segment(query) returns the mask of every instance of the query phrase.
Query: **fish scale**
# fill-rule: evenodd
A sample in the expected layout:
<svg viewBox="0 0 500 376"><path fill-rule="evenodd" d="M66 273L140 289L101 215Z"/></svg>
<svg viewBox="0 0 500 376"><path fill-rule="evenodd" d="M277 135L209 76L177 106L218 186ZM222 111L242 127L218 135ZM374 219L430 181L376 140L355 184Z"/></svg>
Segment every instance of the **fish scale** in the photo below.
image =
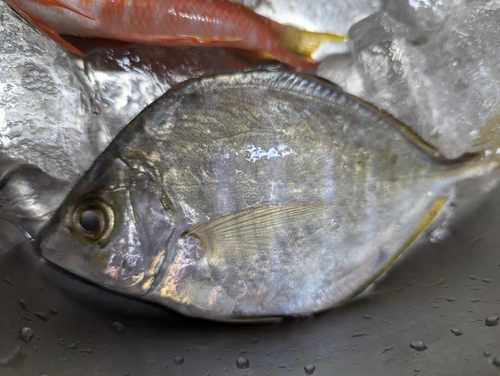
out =
<svg viewBox="0 0 500 376"><path fill-rule="evenodd" d="M458 181L483 175L497 168L498 156L479 152L454 161L444 160L436 151L403 125L365 102L344 92L334 85L305 74L263 70L231 73L189 81L173 88L138 115L113 141L69 195L44 232L41 247L43 257L66 270L109 289L158 303L187 315L218 320L255 320L259 318L314 313L340 304L362 291L381 275L437 216L453 195L453 188ZM89 235L79 220L81 214L91 210L101 218L102 230ZM121 186L121 191L111 190L110 186Z"/></svg>

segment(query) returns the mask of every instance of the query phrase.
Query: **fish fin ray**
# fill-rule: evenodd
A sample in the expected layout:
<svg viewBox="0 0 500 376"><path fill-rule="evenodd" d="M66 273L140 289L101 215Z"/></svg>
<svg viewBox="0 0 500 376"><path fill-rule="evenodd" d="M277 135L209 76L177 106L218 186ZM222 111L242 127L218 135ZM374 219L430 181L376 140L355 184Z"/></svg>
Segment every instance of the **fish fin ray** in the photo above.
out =
<svg viewBox="0 0 500 376"><path fill-rule="evenodd" d="M437 161L445 162L450 161L444 157L440 151L430 144L425 140L415 131L411 128L394 117L389 113L382 109L370 104L367 105L377 111L381 112L398 131L407 139L419 149L423 152L431 157Z"/></svg>
<svg viewBox="0 0 500 376"><path fill-rule="evenodd" d="M283 46L289 50L300 56L311 58L312 54L324 43L333 42L346 42L347 38L346 36L336 34L321 32L313 32L297 28L289 25L285 25L278 34L278 39Z"/></svg>
<svg viewBox="0 0 500 376"><path fill-rule="evenodd" d="M53 30L46 23L35 17L30 16L30 21L32 21L34 25L40 29L58 44L62 47L68 50L77 55L82 56L85 54L77 48L72 44L63 39L62 37Z"/></svg>
<svg viewBox="0 0 500 376"><path fill-rule="evenodd" d="M484 124L479 131L478 137L477 137L472 145L475 148L482 151L491 150L498 151L500 147L500 108L495 108L493 114Z"/></svg>
<svg viewBox="0 0 500 376"><path fill-rule="evenodd" d="M247 210L241 213L231 214L210 220L207 222L192 228L187 232L194 235L200 239L207 249L211 249L216 242L223 242L226 244L231 244L235 242L251 242L255 244L267 243L267 239L269 232L264 231L277 225L284 226L291 225L317 218L321 213L331 209L335 205L327 204L294 204L283 206L269 206L261 208Z"/></svg>
<svg viewBox="0 0 500 376"><path fill-rule="evenodd" d="M18 5L14 9L32 24L52 39L61 46L74 53L77 55L82 56L84 55L83 52L78 49L73 45L65 40L58 34L47 24L36 16L31 15L24 9Z"/></svg>
<svg viewBox="0 0 500 376"><path fill-rule="evenodd" d="M87 14L76 8L67 4L62 1L58 0L35 0L36 3L47 6L53 6L63 8L79 15L86 18L91 20L95 20L95 19Z"/></svg>

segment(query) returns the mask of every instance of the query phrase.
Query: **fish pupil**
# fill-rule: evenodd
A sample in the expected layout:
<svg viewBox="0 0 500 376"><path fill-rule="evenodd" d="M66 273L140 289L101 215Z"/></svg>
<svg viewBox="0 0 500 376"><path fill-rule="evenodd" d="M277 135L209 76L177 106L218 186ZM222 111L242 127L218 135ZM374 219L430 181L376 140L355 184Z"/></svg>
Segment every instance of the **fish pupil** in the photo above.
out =
<svg viewBox="0 0 500 376"><path fill-rule="evenodd" d="M99 215L96 211L92 210L85 210L81 215L79 219L80 224L83 229L88 232L93 233L99 230L101 226L101 219Z"/></svg>

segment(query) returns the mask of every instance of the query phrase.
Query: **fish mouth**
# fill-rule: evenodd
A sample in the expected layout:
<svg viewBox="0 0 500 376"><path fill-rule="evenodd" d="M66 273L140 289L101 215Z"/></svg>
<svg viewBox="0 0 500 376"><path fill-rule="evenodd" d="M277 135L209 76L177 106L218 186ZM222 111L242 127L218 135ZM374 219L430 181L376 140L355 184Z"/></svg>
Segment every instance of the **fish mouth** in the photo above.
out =
<svg viewBox="0 0 500 376"><path fill-rule="evenodd" d="M70 231L63 226L57 225L60 221L61 215L59 211L48 224L40 231L40 235L38 239L36 248L39 255L43 260L49 263L76 275L84 277L88 274L88 268L85 264L83 256L83 249L79 249L78 245L74 245ZM68 244L72 244L71 251L68 250Z"/></svg>

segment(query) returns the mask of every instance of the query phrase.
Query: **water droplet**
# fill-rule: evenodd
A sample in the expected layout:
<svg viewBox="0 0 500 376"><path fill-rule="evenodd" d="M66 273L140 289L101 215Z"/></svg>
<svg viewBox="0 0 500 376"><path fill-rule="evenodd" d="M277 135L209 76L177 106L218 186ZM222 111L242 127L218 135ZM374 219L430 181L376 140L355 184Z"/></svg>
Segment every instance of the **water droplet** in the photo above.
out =
<svg viewBox="0 0 500 376"><path fill-rule="evenodd" d="M494 357L492 363L493 364L498 367L500 367L500 357Z"/></svg>
<svg viewBox="0 0 500 376"><path fill-rule="evenodd" d="M338 230L340 227L339 223L337 223L339 222L333 219L332 218L329 224L331 229L334 230Z"/></svg>
<svg viewBox="0 0 500 376"><path fill-rule="evenodd" d="M415 367L414 372L419 373L421 370L421 368L416 368Z"/></svg>
<svg viewBox="0 0 500 376"><path fill-rule="evenodd" d="M22 309L27 310L28 305L27 305L26 301L25 301L22 299L21 298L18 302L18 303Z"/></svg>
<svg viewBox="0 0 500 376"><path fill-rule="evenodd" d="M22 353L21 352L22 346L18 345L6 356L2 358L0 358L0 366L6 366L14 362L22 357Z"/></svg>
<svg viewBox="0 0 500 376"><path fill-rule="evenodd" d="M53 315L57 315L59 313L58 309L52 308L54 309L50 309L50 313Z"/></svg>
<svg viewBox="0 0 500 376"><path fill-rule="evenodd" d="M427 347L425 343L421 341L414 341L410 343L410 347L418 351L423 351L427 349Z"/></svg>
<svg viewBox="0 0 500 376"><path fill-rule="evenodd" d="M431 232L430 238L430 242L434 243L438 243L443 241L449 236L451 232L449 228L447 226L443 225L442 226L437 228Z"/></svg>
<svg viewBox="0 0 500 376"><path fill-rule="evenodd" d="M456 298L454 297L435 297L435 299L436 301L441 299L444 300L449 301L447 302L452 302L456 301Z"/></svg>
<svg viewBox="0 0 500 376"><path fill-rule="evenodd" d="M180 365L184 363L184 359L185 358L178 356L174 358L174 363Z"/></svg>
<svg viewBox="0 0 500 376"><path fill-rule="evenodd" d="M485 319L485 322L486 326L496 326L499 322L500 317L498 316L490 316Z"/></svg>
<svg viewBox="0 0 500 376"><path fill-rule="evenodd" d="M67 346L67 347L71 349L76 350L77 346L82 342L80 341L78 341L72 344Z"/></svg>
<svg viewBox="0 0 500 376"><path fill-rule="evenodd" d="M350 337L354 338L359 337L368 336L368 333L366 332L359 332L361 333L356 333L352 334L352 336Z"/></svg>
<svg viewBox="0 0 500 376"><path fill-rule="evenodd" d="M121 322L115 321L117 322L114 322L110 325L111 329L117 333L121 333L125 332L125 327Z"/></svg>
<svg viewBox="0 0 500 376"><path fill-rule="evenodd" d="M485 278L481 280L484 281L482 282L488 283L492 282L492 279L488 278Z"/></svg>
<svg viewBox="0 0 500 376"><path fill-rule="evenodd" d="M492 354L488 351L484 351L483 354L485 357L488 357Z"/></svg>
<svg viewBox="0 0 500 376"><path fill-rule="evenodd" d="M372 317L371 315L370 315L363 315L363 318L368 320L373 318Z"/></svg>
<svg viewBox="0 0 500 376"><path fill-rule="evenodd" d="M129 373L125 371L124 374L124 376L129 376Z"/></svg>
<svg viewBox="0 0 500 376"><path fill-rule="evenodd" d="M476 280L476 276L472 275L469 275L468 278L472 280Z"/></svg>
<svg viewBox="0 0 500 376"><path fill-rule="evenodd" d="M244 357L239 357L236 362L237 367L241 369L244 369L249 367L250 363L248 359Z"/></svg>
<svg viewBox="0 0 500 376"><path fill-rule="evenodd" d="M4 280L3 278L4 282L12 286L12 282L11 282L10 278L4 278Z"/></svg>
<svg viewBox="0 0 500 376"><path fill-rule="evenodd" d="M43 321L49 321L48 317L47 316L44 312L39 312L29 311L32 313L38 318Z"/></svg>
<svg viewBox="0 0 500 376"><path fill-rule="evenodd" d="M32 339L34 335L34 333L32 329L28 327L25 327L21 329L19 333L19 338L24 341L26 342L30 342Z"/></svg>
<svg viewBox="0 0 500 376"><path fill-rule="evenodd" d="M453 328L452 330L451 328L451 332L456 336L460 336L464 333L459 329L457 328Z"/></svg>
<svg viewBox="0 0 500 376"><path fill-rule="evenodd" d="M304 367L305 372L307 375L311 375L313 374L315 370L315 366L311 365L308 365Z"/></svg>
<svg viewBox="0 0 500 376"><path fill-rule="evenodd" d="M388 351L394 350L395 348L395 346L393 345L390 346L385 348L381 353L382 354L386 353Z"/></svg>
<svg viewBox="0 0 500 376"><path fill-rule="evenodd" d="M475 298L473 298L470 300L472 303L476 303L479 302L479 299Z"/></svg>

